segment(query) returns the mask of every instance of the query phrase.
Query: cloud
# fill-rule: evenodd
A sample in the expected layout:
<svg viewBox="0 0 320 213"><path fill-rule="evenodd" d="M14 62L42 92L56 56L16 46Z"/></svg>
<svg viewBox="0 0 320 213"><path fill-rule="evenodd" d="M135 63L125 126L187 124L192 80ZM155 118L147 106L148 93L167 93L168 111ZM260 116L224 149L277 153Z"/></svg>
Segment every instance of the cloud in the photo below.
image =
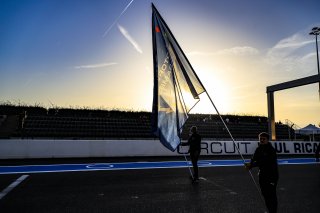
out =
<svg viewBox="0 0 320 213"><path fill-rule="evenodd" d="M315 42L310 38L311 37L307 34L306 36L304 32L299 32L292 35L290 36L281 40L271 48L269 50L267 53L267 56L272 57L285 57L290 55L292 56L294 52L295 54L293 55L298 55L302 53L304 52L302 51L298 51L300 52L296 53L298 49L300 50L304 50L302 49L306 47L311 45L308 45ZM310 53L308 50L307 54Z"/></svg>
<svg viewBox="0 0 320 213"><path fill-rule="evenodd" d="M197 51L193 51L186 54L189 56L211 56L216 54L212 52L205 52Z"/></svg>
<svg viewBox="0 0 320 213"><path fill-rule="evenodd" d="M302 35L299 33L298 33L286 38L281 40L273 47L274 49L289 48L299 48L304 46L310 43L311 43L315 42L310 38L306 38L306 36Z"/></svg>
<svg viewBox="0 0 320 213"><path fill-rule="evenodd" d="M316 56L316 52L312 52L314 53L310 53L305 55L301 58L302 62L304 60L309 60L310 58L314 59Z"/></svg>
<svg viewBox="0 0 320 213"><path fill-rule="evenodd" d="M115 65L118 63L112 62L110 63L103 63L97 64L83 65L73 67L76 69L92 69L105 67Z"/></svg>
<svg viewBox="0 0 320 213"><path fill-rule="evenodd" d="M255 48L248 46L236 46L238 47L234 47L227 49L221 50L217 52L217 55L228 55L245 56L251 56L259 54L259 50L258 50Z"/></svg>
<svg viewBox="0 0 320 213"><path fill-rule="evenodd" d="M227 49L220 50L216 52L209 52L193 51L188 53L189 56L194 56L192 55L201 56L214 56L219 55L217 56L225 55L244 56L250 56L257 55L259 54L259 50L253 47L247 46L237 46L235 47L234 47Z"/></svg>
<svg viewBox="0 0 320 213"><path fill-rule="evenodd" d="M303 30L292 35L286 38L282 39L278 42L271 48L267 52L265 62L270 65L276 70L299 73L305 73L305 74L313 72L314 67L313 64L315 63L316 57L314 45L315 41L310 36L310 35Z"/></svg>
<svg viewBox="0 0 320 213"><path fill-rule="evenodd" d="M136 50L137 52L142 53L142 50L136 41L133 39L125 28L118 24L118 26L117 24L119 30L124 37L131 43Z"/></svg>

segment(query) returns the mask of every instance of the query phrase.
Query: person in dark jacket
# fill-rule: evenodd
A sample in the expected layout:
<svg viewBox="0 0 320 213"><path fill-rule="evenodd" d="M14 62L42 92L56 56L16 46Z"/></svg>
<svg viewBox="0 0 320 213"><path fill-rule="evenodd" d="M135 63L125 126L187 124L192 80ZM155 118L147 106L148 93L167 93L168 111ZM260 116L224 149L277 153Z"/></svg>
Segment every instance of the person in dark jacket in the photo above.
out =
<svg viewBox="0 0 320 213"><path fill-rule="evenodd" d="M315 158L316 162L319 162L319 158L320 148L320 143L319 143L315 152Z"/></svg>
<svg viewBox="0 0 320 213"><path fill-rule="evenodd" d="M265 202L267 208L269 213L276 213L278 204L277 197L276 189L279 177L278 168L277 157L276 150L274 149L269 141L269 134L264 132L259 134L259 145L256 150L250 162L245 164L247 169L251 169L254 167L259 167L259 183L262 195L263 195Z"/></svg>
<svg viewBox="0 0 320 213"><path fill-rule="evenodd" d="M192 126L190 130L191 135L190 135L187 143L181 143L182 146L189 146L189 150L190 156L192 162L194 174L193 175L193 180L195 181L199 179L198 172L198 160L200 155L201 149L201 136L198 134L196 126Z"/></svg>

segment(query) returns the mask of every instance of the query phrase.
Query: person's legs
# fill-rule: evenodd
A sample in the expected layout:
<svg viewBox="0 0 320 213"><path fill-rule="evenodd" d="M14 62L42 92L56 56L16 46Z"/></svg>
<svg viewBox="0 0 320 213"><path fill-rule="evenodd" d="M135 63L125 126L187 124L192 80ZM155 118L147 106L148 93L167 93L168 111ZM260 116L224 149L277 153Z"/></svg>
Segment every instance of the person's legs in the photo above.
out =
<svg viewBox="0 0 320 213"><path fill-rule="evenodd" d="M262 181L259 180L259 182L262 194L265 200L265 203L269 213L276 213L277 211L277 206L278 206L276 190L277 183L275 183L275 185L270 184L270 182Z"/></svg>
<svg viewBox="0 0 320 213"><path fill-rule="evenodd" d="M191 153L190 154L190 155L193 167L194 173L194 179L198 179L198 166L197 161L198 163L199 153L200 155L199 151L195 151Z"/></svg>
<svg viewBox="0 0 320 213"><path fill-rule="evenodd" d="M268 208L270 213L275 213L277 212L277 208L278 204L276 190L276 183L275 185L269 184L268 189Z"/></svg>

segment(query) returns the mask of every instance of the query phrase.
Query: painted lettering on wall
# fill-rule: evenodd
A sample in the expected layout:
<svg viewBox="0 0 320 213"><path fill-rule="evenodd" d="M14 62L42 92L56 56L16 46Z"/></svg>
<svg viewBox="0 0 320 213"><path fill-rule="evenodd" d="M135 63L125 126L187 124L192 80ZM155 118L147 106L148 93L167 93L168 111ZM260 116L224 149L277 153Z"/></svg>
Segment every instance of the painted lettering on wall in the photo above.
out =
<svg viewBox="0 0 320 213"><path fill-rule="evenodd" d="M258 141L235 141L235 144L231 141L202 141L201 146L201 155L235 155L239 154L239 152L243 155L253 155L255 150L258 146ZM301 141L297 142L293 141L278 141L274 142L270 142L275 149L278 154L314 154L317 148L318 144L320 145L320 143L316 142L307 142ZM188 148L178 147L177 152L179 154L188 154Z"/></svg>

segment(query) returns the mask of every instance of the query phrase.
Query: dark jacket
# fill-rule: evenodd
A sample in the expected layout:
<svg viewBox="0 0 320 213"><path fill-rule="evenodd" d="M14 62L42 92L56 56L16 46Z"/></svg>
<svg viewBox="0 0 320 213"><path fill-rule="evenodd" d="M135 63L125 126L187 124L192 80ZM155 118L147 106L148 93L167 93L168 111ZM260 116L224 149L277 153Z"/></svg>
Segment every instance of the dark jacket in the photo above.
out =
<svg viewBox="0 0 320 213"><path fill-rule="evenodd" d="M319 143L315 152L315 158L319 159L320 148L320 144Z"/></svg>
<svg viewBox="0 0 320 213"><path fill-rule="evenodd" d="M264 181L271 182L277 182L279 177L278 171L278 167L276 151L269 142L268 144L262 145L260 144L258 148L256 149L254 154L251 160L251 167L259 167L259 179Z"/></svg>
<svg viewBox="0 0 320 213"><path fill-rule="evenodd" d="M189 150L190 154L192 152L198 151L201 151L201 136L197 133L193 133L189 138L187 143L185 144L190 146Z"/></svg>

